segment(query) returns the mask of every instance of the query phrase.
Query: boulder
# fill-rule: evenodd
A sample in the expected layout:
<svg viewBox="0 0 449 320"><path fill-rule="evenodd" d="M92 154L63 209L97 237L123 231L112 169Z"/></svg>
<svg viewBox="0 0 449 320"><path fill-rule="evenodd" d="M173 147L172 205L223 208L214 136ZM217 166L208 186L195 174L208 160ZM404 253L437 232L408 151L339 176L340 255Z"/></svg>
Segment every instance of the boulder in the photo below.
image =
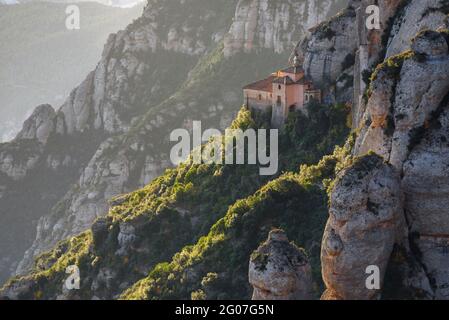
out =
<svg viewBox="0 0 449 320"><path fill-rule="evenodd" d="M254 289L252 299L255 300L308 300L314 298L313 291L311 268L308 259L304 251L289 241L284 231L280 230L273 230L270 233L267 241L260 246L251 256L249 267L249 280Z"/></svg>

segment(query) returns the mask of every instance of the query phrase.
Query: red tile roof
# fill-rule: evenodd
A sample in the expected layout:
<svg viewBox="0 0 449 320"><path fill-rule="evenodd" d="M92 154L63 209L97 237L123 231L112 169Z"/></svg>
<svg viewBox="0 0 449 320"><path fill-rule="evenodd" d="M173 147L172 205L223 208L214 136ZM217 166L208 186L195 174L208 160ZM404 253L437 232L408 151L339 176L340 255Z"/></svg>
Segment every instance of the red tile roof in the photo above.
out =
<svg viewBox="0 0 449 320"><path fill-rule="evenodd" d="M258 90L259 91L272 92L272 86L273 80L277 77L273 76L271 76L267 78L263 80L262 80L249 84L242 89Z"/></svg>

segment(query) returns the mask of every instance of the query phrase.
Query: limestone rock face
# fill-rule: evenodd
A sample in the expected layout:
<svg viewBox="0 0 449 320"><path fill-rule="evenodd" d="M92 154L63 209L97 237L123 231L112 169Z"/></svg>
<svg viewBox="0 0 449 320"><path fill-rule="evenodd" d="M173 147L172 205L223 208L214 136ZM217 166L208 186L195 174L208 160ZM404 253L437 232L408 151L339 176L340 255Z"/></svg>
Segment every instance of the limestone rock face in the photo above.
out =
<svg viewBox="0 0 449 320"><path fill-rule="evenodd" d="M31 116L25 122L22 129L17 136L16 139L37 139L40 143L45 143L50 135L54 131L55 127L54 121L56 114L53 108L49 105L41 105L36 108Z"/></svg>
<svg viewBox="0 0 449 320"><path fill-rule="evenodd" d="M335 83L338 78L345 69L353 65L353 60L351 64L357 47L357 41L355 23L356 25L356 13L354 7L348 7L345 11L312 29L311 34L302 45L304 52L304 62L303 66L307 76L310 76L317 85L325 86L326 84Z"/></svg>
<svg viewBox="0 0 449 320"><path fill-rule="evenodd" d="M435 30L439 27L444 24L447 18L446 14L448 9L448 5L446 1L434 0L421 1L417 0L408 1L407 5L399 12L393 26L387 49L387 57L393 56L402 52L410 47L410 40L419 32L427 29L431 30Z"/></svg>
<svg viewBox="0 0 449 320"><path fill-rule="evenodd" d="M30 140L28 141L17 141L3 146L0 150L0 172L14 181L21 181L31 170L35 168L43 151L42 145L36 140Z"/></svg>
<svg viewBox="0 0 449 320"><path fill-rule="evenodd" d="M412 51L419 55L423 55L426 57L430 57L434 59L440 58L444 58L448 53L448 44L444 36L438 32L434 32L426 30L413 39L411 49L412 47Z"/></svg>
<svg viewBox="0 0 449 320"><path fill-rule="evenodd" d="M449 138L449 111L447 103L443 111L435 121L437 125L427 132L420 143L411 152L404 164L404 176L402 183L406 198L405 210L411 233L415 234L413 242L422 254L420 261L425 266L428 276L432 281L436 299L449 299L449 268L447 256L449 249L449 221L447 211L449 200L447 196L449 191L449 175L448 166L449 146L447 142Z"/></svg>
<svg viewBox="0 0 449 320"><path fill-rule="evenodd" d="M311 269L307 257L303 251L288 241L286 234L281 230L273 230L270 233L267 241L263 244L252 254L249 266L249 280L254 289L252 300L306 300L313 299L313 287Z"/></svg>
<svg viewBox="0 0 449 320"><path fill-rule="evenodd" d="M373 299L379 297L379 291L367 288L366 283L367 275L366 271L369 266L379 267L381 284L391 254L400 220L402 205L399 176L392 167L385 163L382 158L376 155L369 155L355 161L353 166L342 172L338 178L333 190L330 205L330 215L323 237L321 254L323 279L327 289L322 299Z"/></svg>
<svg viewBox="0 0 449 320"><path fill-rule="evenodd" d="M43 146L47 141L48 137L55 131L55 119L56 115L54 109L49 105L42 105L37 107L29 119L25 121L22 129L18 134L16 138L13 142L4 144L0 146L0 172L13 180L18 181L23 179L29 171L35 168L43 153Z"/></svg>
<svg viewBox="0 0 449 320"><path fill-rule="evenodd" d="M327 0L318 2L309 0L301 1L283 0L279 1L259 0L240 0L237 6L235 17L231 26L229 33L225 36L224 49L225 56L229 57L239 52L257 52L258 49L274 49L275 52L280 53L291 50L293 42L298 41L298 38L306 33L308 28L312 27L335 13L344 6L344 1L331 1ZM301 23L297 23L300 19Z"/></svg>
<svg viewBox="0 0 449 320"><path fill-rule="evenodd" d="M395 288L389 288L387 294L404 289L411 293L410 298L449 299L449 293L447 289L449 281L447 257L449 228L447 216L448 173L449 109L449 59L447 30L441 28L437 31L425 30L414 36L410 43L411 51L390 58L378 67L370 87L366 108L357 124L358 134L354 148L354 156L362 156L373 150L385 163L359 175L359 183L352 167L343 172L336 184L331 196L330 216L323 239L322 254L323 277L327 288L323 299L369 299L382 297L384 285L379 292L365 290L364 283L366 277L363 268L369 265L378 265L383 280L387 262L396 270L403 270L395 275L398 280ZM380 225L372 224L369 213L385 206L391 209L390 218L378 220ZM376 176L391 181L379 183L380 189L372 193L369 186L377 180ZM371 198L376 193L379 204L373 204ZM391 247L395 245L394 258L390 259ZM398 250L402 252L402 259L396 259ZM417 5L416 1L410 1L409 6ZM427 8L426 12L430 14L434 9ZM374 238L370 238L375 232L380 233ZM361 159L368 159L373 156L365 156ZM384 171L380 175L375 171Z"/></svg>
<svg viewBox="0 0 449 320"><path fill-rule="evenodd" d="M402 8L406 1L398 0L383 0L379 1L369 0L363 0L361 1L353 1L352 6L357 7L356 28L356 34L358 41L357 51L355 55L355 63L353 101L354 118L352 123L357 124L360 120L360 114L364 112L359 110L363 103L362 99L367 86L367 74L380 62L384 59L386 49L387 41L390 36L392 24L402 11ZM370 8L374 5L379 9L379 25L374 28L367 28L367 22L374 23L373 14L377 13Z"/></svg>
<svg viewBox="0 0 449 320"><path fill-rule="evenodd" d="M431 119L433 114L438 108L449 90L449 78L447 74L449 70L449 58L447 44L443 35L437 32L421 32L413 41L413 46L415 50L410 58L403 57L397 58L399 67L389 67L385 65L380 68L376 78L372 84L372 94L367 104L367 108L364 116L365 125L361 127L361 133L358 137L355 150L355 154L363 154L370 150L375 151L389 161L400 171L410 149L414 147L415 140L425 128ZM421 54L425 57L420 59Z"/></svg>

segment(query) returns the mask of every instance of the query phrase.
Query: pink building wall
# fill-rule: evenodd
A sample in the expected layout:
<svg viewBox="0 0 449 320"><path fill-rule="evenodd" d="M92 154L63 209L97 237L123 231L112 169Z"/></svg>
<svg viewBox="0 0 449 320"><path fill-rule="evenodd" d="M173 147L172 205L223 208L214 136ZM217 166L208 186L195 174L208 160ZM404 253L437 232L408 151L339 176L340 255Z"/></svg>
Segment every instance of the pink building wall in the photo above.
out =
<svg viewBox="0 0 449 320"><path fill-rule="evenodd" d="M272 94L269 92L257 90L249 89L245 89L244 92L244 103L261 110L262 111L266 111L267 108L271 108L272 104Z"/></svg>

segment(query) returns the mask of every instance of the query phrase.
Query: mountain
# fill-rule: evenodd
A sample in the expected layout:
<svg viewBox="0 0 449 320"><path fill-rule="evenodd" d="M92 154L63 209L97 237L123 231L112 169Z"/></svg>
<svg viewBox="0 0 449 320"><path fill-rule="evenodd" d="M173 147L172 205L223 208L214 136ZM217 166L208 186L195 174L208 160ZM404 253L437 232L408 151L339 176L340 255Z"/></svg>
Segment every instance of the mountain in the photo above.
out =
<svg viewBox="0 0 449 320"><path fill-rule="evenodd" d="M446 204L448 200L447 187L447 177L449 77L449 38L448 23L449 3L445 1L422 2L418 1L399 2L394 5L385 1L380 7L386 11L390 10L392 17L382 32L386 35L375 39L383 39L385 59L375 67L364 94L354 112L358 134L353 151L355 162L339 174L330 197L330 216L324 233L322 253L323 276L327 289L323 295L324 299L374 299L381 297L388 299L449 299L448 285L449 281L446 256L449 245L447 239L449 233ZM376 265L379 269L383 290L369 290L362 284L366 265ZM360 59L361 68L369 68L369 62L379 58L365 48L365 42L361 41L359 52L368 54ZM345 274L354 275L350 280ZM370 38L373 34L361 35Z"/></svg>
<svg viewBox="0 0 449 320"><path fill-rule="evenodd" d="M88 230L97 218L105 216L109 207L108 200L114 196L141 188L159 176L169 166L170 132L176 128L191 128L192 121L201 119L204 126L225 129L241 107L241 86L284 66L294 46L318 20L322 20L338 11L346 3L327 1L295 1L285 0L274 3L265 0L253 1L214 1L196 0L172 2L149 0L142 15L124 30L110 36L97 66L78 87L74 89L60 108L56 110L49 105L40 105L25 123L22 130L11 142L0 145L0 202L2 226L16 232L2 232L1 251L3 280L21 261L16 272L23 273L30 269L34 257L51 248L62 240ZM181 249L188 239L180 239L174 250ZM23 194L28 194L28 200L23 202Z"/></svg>
<svg viewBox="0 0 449 320"><path fill-rule="evenodd" d="M312 167L311 174L301 175L288 173L270 182L258 175L258 167L250 166L201 165L185 164L169 170L142 189L113 199L111 203L112 208L107 216L96 220L92 228L78 236L60 242L54 250L43 254L37 259L31 275L9 283L4 292L9 298L44 299L64 298L77 299L107 299L116 298L123 294L123 298L190 298L192 293L198 289L202 279L212 273L211 289L207 294L208 299L246 297L250 290L249 283L245 282L247 264L242 262L265 236L270 224L276 224L297 235L294 239L315 248L315 256L320 247L315 244L319 240L326 216L325 192L315 185L310 178L317 171L324 170L323 175L332 173L336 160L329 158L325 165L326 169ZM284 151L280 156L281 170L295 170L297 163L313 162L343 142L349 131L345 120L348 116L348 110L343 106L327 111L327 106L315 106L315 112L309 120L299 114L291 119L290 130L282 138ZM189 271L189 278L183 278L184 285L178 285L178 274L170 281L170 285L161 283L161 290L154 297L139 289L142 285L139 279L145 279L150 269L152 276L166 276L166 270L182 268L184 263L198 265L200 269ZM71 292L61 291L61 286L52 286L65 278L65 267L71 264L79 265L83 273L83 291ZM231 127L245 129L259 126L248 110L242 109ZM310 215L296 216L299 208L314 210ZM171 258L178 250L174 262L158 264ZM340 149L341 157L345 155L347 149ZM301 135L303 128L311 134ZM135 287L123 292L135 283ZM248 227L255 232L247 233ZM171 288L171 283L176 284L176 288ZM179 277L186 275L181 271Z"/></svg>
<svg viewBox="0 0 449 320"><path fill-rule="evenodd" d="M449 278L446 255L448 250L447 185L449 82L449 7L447 1L376 1L382 13L379 29L367 30L364 26L365 9L372 1L351 0L344 10L306 33L295 47L307 76L322 89L325 104L310 103L305 112L292 112L279 138L280 173L273 177L259 176L256 166L183 163L153 178L165 165L155 166L154 156L168 152L168 141L164 140L166 128L175 128L186 118L193 120L203 112L203 121L209 125L219 125L223 117L216 118L219 108L209 109L211 98L209 91L232 92L236 74L259 71L265 54L272 55L283 45L267 41L269 32L251 41L230 41L233 30L246 30L246 25L260 28L261 24L243 24L243 28L232 25L240 20L235 18L228 28L231 32L196 63L174 94L149 110L126 131L107 140L84 170L80 183L69 191L50 216L43 218L38 228L42 239L67 238L36 258L34 265L26 274L10 279L0 292L0 296L11 299L246 299L252 296L275 298L310 295L323 299L447 299ZM31 151L22 157L31 162L49 140L58 123L41 119L65 117L64 105L58 115L48 106L41 106L25 125L14 144L3 145L10 154L26 148ZM82 207L91 204L87 191L105 190L114 184L106 182L112 171L121 177L123 192L132 180L148 178L147 185L111 199L108 215L99 217L89 229L86 222L75 237L73 226L82 225ZM269 120L244 107L224 127L245 129L270 127ZM68 290L60 284L67 278L66 267L77 265L82 274L80 290ZM366 286L367 270L379 270L380 289L371 290ZM73 133L83 126L95 126L84 116L85 122L71 121ZM258 11L238 2L236 14ZM17 166L9 171L27 176ZM75 208L71 218L65 215L69 207ZM170 116L171 105L177 113ZM114 121L126 121L115 115ZM273 44L263 50L263 43ZM186 101L197 101L190 107ZM84 199L76 198L84 192ZM201 94L209 84L208 92Z"/></svg>
<svg viewBox="0 0 449 320"><path fill-rule="evenodd" d="M310 30L294 47L302 61L305 72L322 91L325 103L310 103L305 112L292 112L279 138L280 173L272 177L259 176L256 166L183 163L156 176L154 156L168 151L164 130L176 127L185 117L194 120L200 113L210 111L208 125L218 125L217 108L208 110L210 94L199 94L206 86L224 93L235 85L232 76L260 69L265 51L263 43L270 43L269 56L283 47L280 43L260 40L272 39L267 34L250 42L229 34L198 61L175 93L150 110L127 131L108 140L89 163L80 182L59 205L60 210L39 224L38 236L54 238L76 224L83 205L91 203L86 192L98 190L98 183L107 188L106 172L114 171L125 184L149 174L147 185L111 199L108 215L97 218L90 228L65 234L66 238L36 258L34 265L26 274L11 279L0 291L0 296L11 299L226 299L313 297L327 300L360 299L447 299L449 278L447 260L449 226L447 216L449 73L449 4L445 1L376 1L381 11L380 29L367 30L364 26L366 7L373 3L368 0L352 0L344 10ZM26 140L28 150L39 153L40 144L34 140L48 141L54 127L41 120L52 116L52 108L42 105L25 126L16 143L3 146L10 153L22 148ZM270 128L269 120L243 106L226 128ZM77 265L82 274L80 290L68 290L60 284L67 278L66 267ZM378 271L380 288L369 289L366 285L370 270ZM242 1L237 4L236 15L258 11ZM232 25L240 20L235 18L227 30L246 30L247 26L260 27L260 23ZM137 161L148 162L143 150L151 150L150 166L144 171ZM66 208L78 204L71 219L64 216ZM74 203L72 195L81 194L84 187L86 197ZM182 119L170 114L170 105ZM32 162L32 152L23 157ZM198 101L192 107L185 101ZM253 36L261 32L243 32Z"/></svg>
<svg viewBox="0 0 449 320"><path fill-rule="evenodd" d="M142 13L142 5L127 9L113 8L94 3L77 3L80 9L82 21L80 30L67 30L65 24L66 16L65 11L67 4L40 2L30 3L11 6L0 6L0 29L0 60L4 61L0 73L0 100L2 104L2 116L0 122L0 142L5 141L17 134L24 119L30 115L34 106L41 103L62 104L71 89L82 81L87 73L94 68L100 56L105 42L109 34L125 27Z"/></svg>

